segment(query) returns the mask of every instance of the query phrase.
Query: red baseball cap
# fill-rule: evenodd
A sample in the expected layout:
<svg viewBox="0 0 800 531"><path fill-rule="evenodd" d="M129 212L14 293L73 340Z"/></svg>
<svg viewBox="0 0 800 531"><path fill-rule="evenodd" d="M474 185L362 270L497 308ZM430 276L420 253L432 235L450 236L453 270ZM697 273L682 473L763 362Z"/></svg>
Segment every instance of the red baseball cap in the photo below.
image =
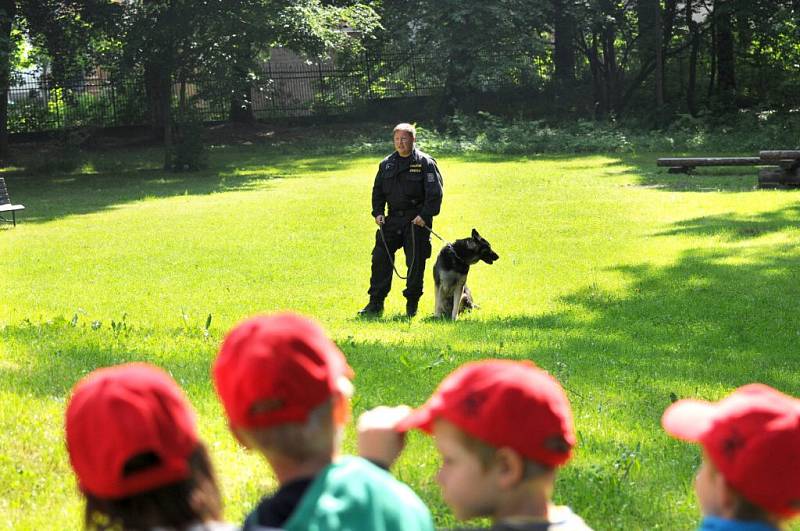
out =
<svg viewBox="0 0 800 531"><path fill-rule="evenodd" d="M788 518L800 512L800 427L800 401L763 384L751 384L739 388L717 403L687 399L678 401L667 408L662 417L662 424L667 433L679 439L700 443L715 466L730 485L750 502L772 513Z"/></svg>
<svg viewBox="0 0 800 531"><path fill-rule="evenodd" d="M190 475L189 457L199 444L194 412L181 389L165 371L149 364L132 363L95 370L76 384L66 410L66 443L71 463L83 491L101 498L114 499L126 497L188 479ZM125 472L126 463L142 454L152 454L155 463L142 470Z"/></svg>
<svg viewBox="0 0 800 531"><path fill-rule="evenodd" d="M340 391L339 378L352 378L353 374L343 354L318 324L307 318L292 313L283 313L270 316L258 316L248 319L234 327L225 338L213 367L213 376L217 392L226 411L231 427L262 428L293 422L306 422L309 412Z"/></svg>
<svg viewBox="0 0 800 531"><path fill-rule="evenodd" d="M397 425L399 432L416 427L431 434L434 422L438 417L449 421L469 435L491 446L499 448L506 447L513 449L522 456L547 466L560 466L569 460L575 441L570 405L562 387L553 377L529 361L485 360L463 365L445 378L427 402Z"/></svg>

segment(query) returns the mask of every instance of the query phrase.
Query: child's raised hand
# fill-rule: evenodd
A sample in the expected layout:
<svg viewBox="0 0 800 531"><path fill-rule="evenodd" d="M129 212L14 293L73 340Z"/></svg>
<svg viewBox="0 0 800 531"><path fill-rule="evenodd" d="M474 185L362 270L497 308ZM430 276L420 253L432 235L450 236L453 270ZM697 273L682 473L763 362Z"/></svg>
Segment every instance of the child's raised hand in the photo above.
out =
<svg viewBox="0 0 800 531"><path fill-rule="evenodd" d="M412 410L409 406L403 405L395 407L381 406L365 412L359 416L357 424L358 438L358 451L360 456L371 461L390 467L397 458L404 447L405 434L397 431L396 427L398 423L409 415Z"/></svg>

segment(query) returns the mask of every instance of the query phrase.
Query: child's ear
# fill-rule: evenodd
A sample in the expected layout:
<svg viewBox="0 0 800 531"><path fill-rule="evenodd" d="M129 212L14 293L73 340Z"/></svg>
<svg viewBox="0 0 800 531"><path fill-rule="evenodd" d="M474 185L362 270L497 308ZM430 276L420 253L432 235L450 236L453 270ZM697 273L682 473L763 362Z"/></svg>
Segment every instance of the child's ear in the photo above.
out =
<svg viewBox="0 0 800 531"><path fill-rule="evenodd" d="M520 482L524 478L525 464L523 458L515 451L509 448L500 448L495 452L493 467L495 470L498 480L498 486L502 488L509 488L514 486Z"/></svg>
<svg viewBox="0 0 800 531"><path fill-rule="evenodd" d="M718 499L720 503L722 514L719 515L727 518L734 519L738 511L743 499L727 482L724 478L721 473L717 473L715 479L718 495Z"/></svg>
<svg viewBox="0 0 800 531"><path fill-rule="evenodd" d="M240 429L236 427L230 426L230 430L239 444L243 447L247 449L252 449L254 448L250 443L249 445L248 439L244 433Z"/></svg>
<svg viewBox="0 0 800 531"><path fill-rule="evenodd" d="M351 420L351 411L349 399L342 393L337 393L331 398L334 400L333 407L333 416L334 426L344 426Z"/></svg>

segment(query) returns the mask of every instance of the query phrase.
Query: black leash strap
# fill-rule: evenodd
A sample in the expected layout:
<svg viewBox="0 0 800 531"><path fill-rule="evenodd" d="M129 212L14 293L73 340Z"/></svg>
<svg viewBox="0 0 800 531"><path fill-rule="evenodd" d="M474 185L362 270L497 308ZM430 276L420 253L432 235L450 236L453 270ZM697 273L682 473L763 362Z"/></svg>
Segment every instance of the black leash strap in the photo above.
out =
<svg viewBox="0 0 800 531"><path fill-rule="evenodd" d="M446 240L426 225L424 226L428 231L439 239L449 247L453 252L456 259L465 264L467 263L459 256L452 243Z"/></svg>
<svg viewBox="0 0 800 531"><path fill-rule="evenodd" d="M443 238L429 227L426 225L424 225L424 229L425 227L429 232L435 236L443 242L448 245L452 245L451 243Z"/></svg>
<svg viewBox="0 0 800 531"><path fill-rule="evenodd" d="M396 268L394 259L389 249L383 233L383 226L379 224L379 230L384 247L395 274L399 279L406 280L407 276L402 276ZM408 269L408 275L412 271L415 261L416 248L415 241L415 232L414 225L412 222L412 256L411 263ZM446 240L426 225L422 226L452 249L452 243ZM456 258L462 261L460 257L456 254Z"/></svg>
<svg viewBox="0 0 800 531"><path fill-rule="evenodd" d="M391 252L389 250L388 245L385 239L383 231L383 226L379 224L379 230L381 238L389 260L396 275L399 279L406 280L407 276L402 276L396 268L394 259ZM412 250L412 258L409 266L407 275L411 272L415 263L416 248L415 239L415 232L413 223L411 228Z"/></svg>

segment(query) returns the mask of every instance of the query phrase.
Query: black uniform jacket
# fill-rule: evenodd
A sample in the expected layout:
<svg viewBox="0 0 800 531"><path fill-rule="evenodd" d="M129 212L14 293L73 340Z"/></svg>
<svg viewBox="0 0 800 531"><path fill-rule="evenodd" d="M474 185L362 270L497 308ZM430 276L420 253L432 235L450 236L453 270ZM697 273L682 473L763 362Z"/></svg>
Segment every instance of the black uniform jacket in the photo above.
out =
<svg viewBox="0 0 800 531"><path fill-rule="evenodd" d="M384 214L385 207L388 203L390 216L395 215L406 216L419 215L428 222L439 213L443 194L443 184L441 175L434 159L414 147L409 157L402 157L396 152L381 161L372 190L372 217Z"/></svg>

